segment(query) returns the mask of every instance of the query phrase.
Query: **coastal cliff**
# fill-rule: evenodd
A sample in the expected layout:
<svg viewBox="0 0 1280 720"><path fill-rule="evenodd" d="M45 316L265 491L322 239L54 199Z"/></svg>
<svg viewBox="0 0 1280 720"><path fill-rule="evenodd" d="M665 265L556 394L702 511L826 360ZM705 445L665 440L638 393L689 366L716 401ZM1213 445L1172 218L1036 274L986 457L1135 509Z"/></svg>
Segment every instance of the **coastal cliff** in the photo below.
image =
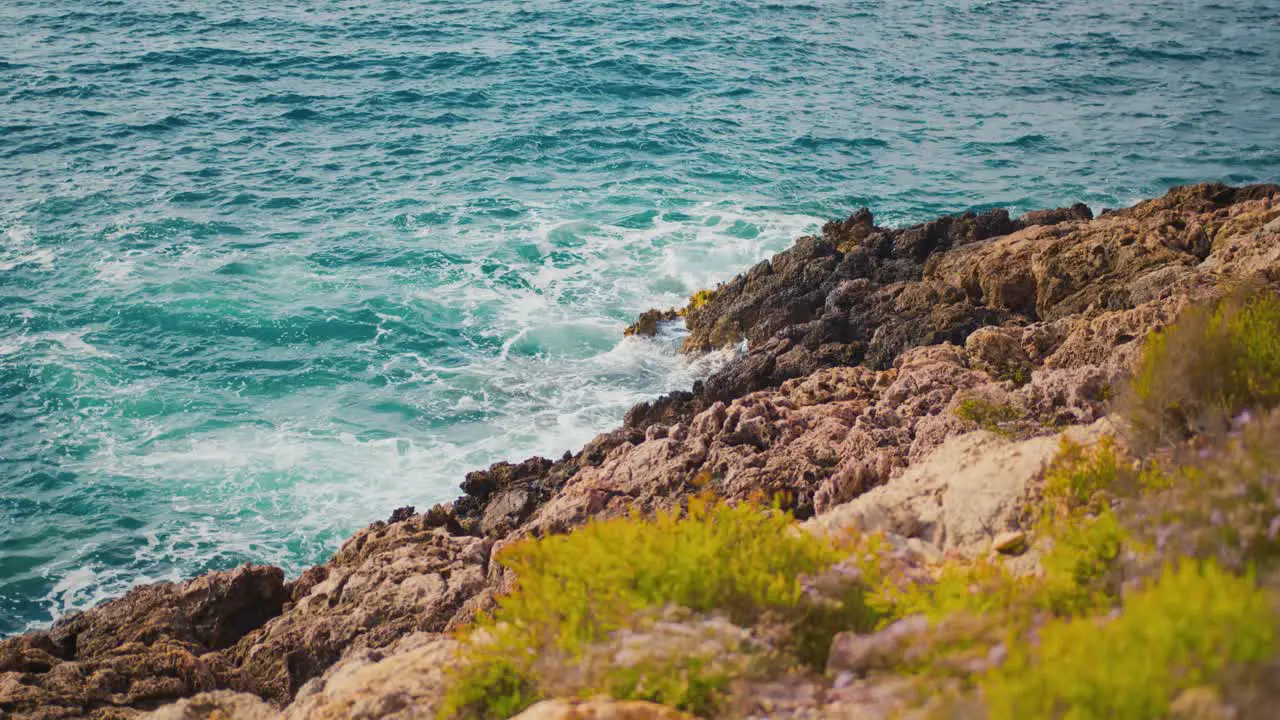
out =
<svg viewBox="0 0 1280 720"><path fill-rule="evenodd" d="M419 512L408 506L358 532L328 561L289 581L277 567L247 566L187 581L146 586L41 631L0 641L0 711L13 718L133 718L154 711L157 718L434 718L467 629L519 580L497 557L531 538L559 536L595 520L662 513L707 496L733 504L771 503L814 533L875 532L892 544L903 574L925 573L957 558L995 563L1020 576L1042 573L1037 514L1047 469L1062 458L1061 435L1079 447L1117 442L1135 463L1170 439L1136 432L1116 413L1152 334L1244 287L1258 294L1280 289L1280 186L1196 185L1097 218L1083 205L1011 217L1003 210L955 215L901 230L879 227L867 209L834 223L719 287L696 294L685 308L647 312L628 333L652 334L663 321L686 323L685 353L741 347L733 359L692 388L633 407L620 426L559 459L534 458L468 473L458 500ZM837 632L822 650L822 667L807 674L765 672L707 712L732 716L875 717L901 710L904 694L868 670L922 633L906 614L888 629ZM764 643L760 629L703 615L647 624L649 643L662 643L652 628L672 626L742 643ZM655 708L563 701L534 707L534 717L657 717ZM973 714L961 680L949 716Z"/></svg>

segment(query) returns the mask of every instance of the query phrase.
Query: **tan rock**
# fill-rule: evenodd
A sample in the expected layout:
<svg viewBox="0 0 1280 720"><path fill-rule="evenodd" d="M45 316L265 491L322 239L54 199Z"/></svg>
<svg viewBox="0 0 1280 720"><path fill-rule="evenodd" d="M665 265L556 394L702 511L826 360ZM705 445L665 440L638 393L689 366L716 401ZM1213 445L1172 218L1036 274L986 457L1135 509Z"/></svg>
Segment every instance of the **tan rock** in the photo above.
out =
<svg viewBox="0 0 1280 720"><path fill-rule="evenodd" d="M691 720L692 716L664 706L640 701L621 701L601 698L587 700L567 699L557 699L540 702L516 716L511 720Z"/></svg>
<svg viewBox="0 0 1280 720"><path fill-rule="evenodd" d="M986 371L993 377L999 379L1013 379L1022 382L1031 378L1031 363L1021 343L1021 330L1016 328L1009 329L988 327L976 330L967 338L965 347L970 367Z"/></svg>
<svg viewBox="0 0 1280 720"><path fill-rule="evenodd" d="M987 552L994 537L1015 530L1031 485L1059 450L1058 436L1043 436L1016 442L982 430L950 439L922 461L888 483L805 523L810 530L835 533L851 527L866 532L880 531L923 538L945 551L974 556ZM1079 442L1092 442L1112 428L1105 419L1090 426L1070 428L1065 434Z"/></svg>
<svg viewBox="0 0 1280 720"><path fill-rule="evenodd" d="M232 691L221 690L203 693L171 704L144 716L146 720L279 720L279 712L256 696Z"/></svg>
<svg viewBox="0 0 1280 720"><path fill-rule="evenodd" d="M443 695L447 685L446 670L453 663L456 643L450 636L415 632L383 651L367 649L351 654L332 667L322 676L306 683L282 715L281 720L386 720L434 719L438 702Z"/></svg>
<svg viewBox="0 0 1280 720"><path fill-rule="evenodd" d="M992 550L998 553L1009 555L1019 555L1026 551L1028 547L1027 536L1022 530L1002 532L994 537L992 543Z"/></svg>
<svg viewBox="0 0 1280 720"><path fill-rule="evenodd" d="M323 579L297 588L291 609L248 635L224 654L236 670L232 678L232 688L255 693L282 705L289 702L302 684L321 674L342 657L365 649L380 650L415 632L443 632L471 598L485 590L492 540L450 534L443 528L429 528L421 515L400 522L375 524L352 537L323 568Z"/></svg>

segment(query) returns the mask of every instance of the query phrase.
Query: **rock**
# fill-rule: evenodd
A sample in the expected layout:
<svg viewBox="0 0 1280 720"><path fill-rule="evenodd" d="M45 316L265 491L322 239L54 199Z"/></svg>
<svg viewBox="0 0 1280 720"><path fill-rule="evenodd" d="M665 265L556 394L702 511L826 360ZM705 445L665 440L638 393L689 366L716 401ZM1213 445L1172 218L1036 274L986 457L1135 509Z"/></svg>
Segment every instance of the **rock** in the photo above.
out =
<svg viewBox="0 0 1280 720"><path fill-rule="evenodd" d="M987 552L994 537L1016 530L1029 487L1059 450L1058 437L1044 436L1016 442L982 430L950 439L919 463L908 468L902 475L805 524L812 530L836 534L850 527L865 532L881 531L923 538L945 551L974 556ZM1077 442L1090 443L1112 429L1106 420L1084 427L1071 428L1065 433Z"/></svg>
<svg viewBox="0 0 1280 720"><path fill-rule="evenodd" d="M51 629L0 641L0 711L19 717L57 717L59 713L103 718L125 713L130 706L150 706L217 688L226 664L220 652L280 613L288 598L281 569L273 567L248 565L229 571L209 573L182 584L164 583L137 587L118 599L62 620Z"/></svg>
<svg viewBox="0 0 1280 720"><path fill-rule="evenodd" d="M1030 227L1036 225L1053 225L1065 222L1093 220L1093 214L1089 207L1082 203L1078 203L1068 208L1061 208L1028 212L1019 218L1019 223L1024 227Z"/></svg>
<svg viewBox="0 0 1280 720"><path fill-rule="evenodd" d="M1181 692L1170 706L1169 716L1177 720L1235 720L1237 712L1223 702L1218 691L1213 686L1196 686Z"/></svg>
<svg viewBox="0 0 1280 720"><path fill-rule="evenodd" d="M1001 328L987 327L976 330L968 336L965 347L970 367L985 371L994 378L1013 380L1021 384L1031 379L1031 363L1021 343L1021 332L1015 329L1006 330Z"/></svg>
<svg viewBox="0 0 1280 720"><path fill-rule="evenodd" d="M283 714L280 720L407 720L411 719L434 720L438 703L446 688L446 671L454 659L456 642L448 636L428 633L415 633L405 637L383 650L366 649L350 654L319 677L308 682L300 689L296 698Z"/></svg>
<svg viewBox="0 0 1280 720"><path fill-rule="evenodd" d="M641 701L621 701L604 698L597 698L589 700L571 699L559 699L540 702L515 716L512 720L692 720L690 716L668 707Z"/></svg>
<svg viewBox="0 0 1280 720"><path fill-rule="evenodd" d="M901 660L901 656L910 644L917 642L931 627L925 616L916 615L898 620L878 632L867 634L844 632L837 634L833 640L828 658L827 673L831 675L848 672L858 675L865 675L872 670L891 666Z"/></svg>
<svg viewBox="0 0 1280 720"><path fill-rule="evenodd" d="M282 706L290 702L301 685L320 675L342 657L367 649L380 650L415 632L444 632L469 600L486 589L491 541L484 538L452 535L444 528L430 528L421 516L391 525L376 523L347 541L325 567L325 578L296 597L290 610L250 633L224 653L232 669L226 676L230 688L255 693Z"/></svg>
<svg viewBox="0 0 1280 720"><path fill-rule="evenodd" d="M1007 531L994 536L992 543L992 549L997 553L1009 555L1020 555L1026 551L1028 547L1027 538L1025 533L1021 531Z"/></svg>
<svg viewBox="0 0 1280 720"><path fill-rule="evenodd" d="M193 697L176 702L144 716L146 720L278 720L279 714L277 710L253 695L223 690L198 694Z"/></svg>
<svg viewBox="0 0 1280 720"><path fill-rule="evenodd" d="M625 337L635 335L649 337L656 335L660 324L666 322L672 322L678 320L681 315L679 310L670 309L666 310L649 310L641 314L636 323L627 327L624 332Z"/></svg>

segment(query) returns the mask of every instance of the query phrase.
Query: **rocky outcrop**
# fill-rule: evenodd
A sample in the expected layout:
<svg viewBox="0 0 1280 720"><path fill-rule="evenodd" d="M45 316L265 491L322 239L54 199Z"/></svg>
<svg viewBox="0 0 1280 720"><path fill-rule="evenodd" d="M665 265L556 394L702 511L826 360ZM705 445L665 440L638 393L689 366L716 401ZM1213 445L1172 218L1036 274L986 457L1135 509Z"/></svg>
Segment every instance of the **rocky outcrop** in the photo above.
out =
<svg viewBox="0 0 1280 720"><path fill-rule="evenodd" d="M436 633L419 632L407 636L388 647L380 650L366 649L351 653L321 676L306 683L280 720L409 720L413 719L432 720L436 717L437 704L444 691L447 679L446 672L451 663L456 642L450 636Z"/></svg>
<svg viewBox="0 0 1280 720"><path fill-rule="evenodd" d="M925 541L947 553L975 556L1003 548L1008 552L1015 544L1030 489L1059 449L1060 435L1044 435L1016 442L990 432L979 431L950 438L927 457L899 476L806 523L811 529L836 534L852 528L865 532L882 532ZM1106 418L1090 425L1073 427L1061 435L1085 446L1116 430Z"/></svg>
<svg viewBox="0 0 1280 720"><path fill-rule="evenodd" d="M857 524L902 534L918 553L986 552L1000 532L1015 532L1018 496L1054 447L1059 428L1094 423L1105 416L1147 333L1170 322L1182 308L1245 281L1280 284L1280 187L1199 185L1093 219L1083 205L1011 218L1003 211L951 216L902 230L878 227L869 211L861 211L711 291L699 293L684 310L648 312L634 328L644 335L683 315L689 353L742 345L739 355L694 387L632 408L621 427L597 437L577 454L499 464L467 475L459 500L419 513L404 507L349 539L330 561L287 583L277 568L247 567L176 584L149 585L43 631L0 641L0 714L21 718L129 718L184 697L157 717L208 717L282 713L284 717L426 717L439 690L450 630L470 620L509 582L491 556L512 538L567 530L595 516L673 505L688 495L710 491L730 499L774 498L814 524ZM885 687L865 688L854 678L836 688L814 686L815 702L867 708L893 705ZM555 712L588 712L582 704L559 704ZM1023 549L1009 536L1001 540L1011 556ZM770 691L756 689L757 710Z"/></svg>
<svg viewBox="0 0 1280 720"><path fill-rule="evenodd" d="M210 573L183 584L164 583L136 588L123 597L59 623L51 630L32 633L0 642L0 709L19 717L48 718L89 716L107 718L128 716L130 709L145 708L227 685L227 667L221 652L280 612L288 598L282 570L273 567L247 566L231 571Z"/></svg>
<svg viewBox="0 0 1280 720"><path fill-rule="evenodd" d="M318 676L345 655L384 648L415 632L442 633L460 618L468 618L468 602L485 591L491 541L479 537L452 535L442 528L432 528L425 517L415 516L394 524L376 524L348 540L329 563L309 571L290 587L292 602L288 610L247 635L222 653L231 669L226 675L228 687L253 693L282 705L290 701L304 683Z"/></svg>

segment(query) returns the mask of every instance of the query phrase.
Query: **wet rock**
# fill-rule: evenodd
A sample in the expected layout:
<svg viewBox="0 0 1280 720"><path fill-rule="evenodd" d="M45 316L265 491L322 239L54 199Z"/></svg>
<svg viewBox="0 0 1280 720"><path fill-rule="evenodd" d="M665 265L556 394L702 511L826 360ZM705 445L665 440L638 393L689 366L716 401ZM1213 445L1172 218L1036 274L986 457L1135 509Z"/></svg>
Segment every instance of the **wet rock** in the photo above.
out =
<svg viewBox="0 0 1280 720"><path fill-rule="evenodd" d="M404 506L393 511L387 522L392 524L410 519L415 515L416 509L412 506Z"/></svg>
<svg viewBox="0 0 1280 720"><path fill-rule="evenodd" d="M624 335L629 336L635 335L645 337L651 337L655 336L661 323L677 321L680 317L681 311L674 309L666 310L649 310L641 314L635 323L625 328Z"/></svg>
<svg viewBox="0 0 1280 720"><path fill-rule="evenodd" d="M1019 223L1024 227L1029 227L1037 225L1055 225L1060 223L1076 221L1087 221L1093 219L1093 214L1089 207L1082 203L1078 203L1068 208L1062 208L1033 211L1026 213L1019 218Z"/></svg>

